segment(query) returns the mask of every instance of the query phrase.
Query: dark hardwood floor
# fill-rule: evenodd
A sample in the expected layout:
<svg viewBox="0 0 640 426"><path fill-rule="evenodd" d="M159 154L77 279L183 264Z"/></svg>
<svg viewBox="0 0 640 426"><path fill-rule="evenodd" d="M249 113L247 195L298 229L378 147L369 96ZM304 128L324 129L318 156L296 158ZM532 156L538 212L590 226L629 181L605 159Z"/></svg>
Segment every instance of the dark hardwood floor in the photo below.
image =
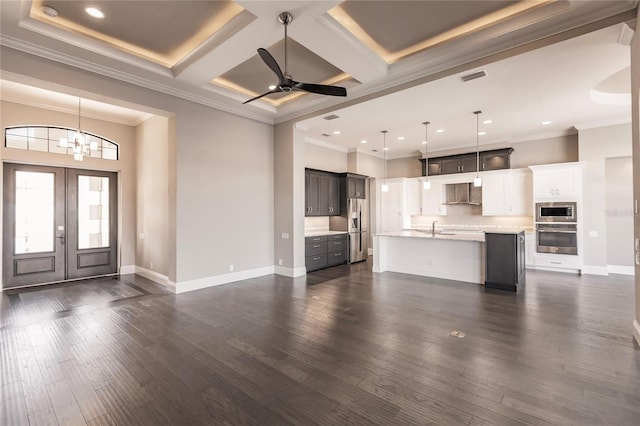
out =
<svg viewBox="0 0 640 426"><path fill-rule="evenodd" d="M634 283L631 277L578 276L527 270L527 285L517 294L486 289L477 285L391 273L372 274L367 263L314 272L302 279L268 276L175 296L142 277L127 276L3 293L0 303L0 425L237 425L439 424L446 425L640 425L640 351L632 337ZM449 335L454 329L466 333L464 339Z"/></svg>

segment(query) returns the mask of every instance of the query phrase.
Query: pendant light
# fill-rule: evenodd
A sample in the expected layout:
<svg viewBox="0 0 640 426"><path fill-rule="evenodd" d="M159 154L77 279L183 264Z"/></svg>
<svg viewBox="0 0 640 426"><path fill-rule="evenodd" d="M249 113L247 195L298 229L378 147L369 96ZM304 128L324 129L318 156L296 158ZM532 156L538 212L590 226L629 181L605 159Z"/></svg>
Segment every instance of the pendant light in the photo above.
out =
<svg viewBox="0 0 640 426"><path fill-rule="evenodd" d="M482 181L479 175L479 117L482 112L483 111L475 111L474 113L476 116L476 151L477 156L476 158L477 162L476 169L476 176L473 181L474 187L481 187L482 185Z"/></svg>
<svg viewBox="0 0 640 426"><path fill-rule="evenodd" d="M424 182L423 183L423 189L426 190L430 190L431 188L431 183L429 180L429 176L428 151L428 125L431 123L428 121L424 121L426 122L421 123L425 125L425 152L424 156L425 160L425 166L426 172L425 174L426 178Z"/></svg>
<svg viewBox="0 0 640 426"><path fill-rule="evenodd" d="M58 147L67 148L71 147L72 149L74 159L78 161L83 161L84 156L91 156L91 150L98 150L98 145L96 141L92 141L87 145L87 136L82 133L81 128L81 98L78 98L78 126L74 135L73 140L70 144L66 138L60 138Z"/></svg>
<svg viewBox="0 0 640 426"><path fill-rule="evenodd" d="M387 183L386 184L387 176L387 165L386 154L387 150L386 145L386 134L388 133L387 129L380 132L383 134L383 147L384 169L384 180L382 185L381 186L381 192L387 192L389 191L389 187Z"/></svg>

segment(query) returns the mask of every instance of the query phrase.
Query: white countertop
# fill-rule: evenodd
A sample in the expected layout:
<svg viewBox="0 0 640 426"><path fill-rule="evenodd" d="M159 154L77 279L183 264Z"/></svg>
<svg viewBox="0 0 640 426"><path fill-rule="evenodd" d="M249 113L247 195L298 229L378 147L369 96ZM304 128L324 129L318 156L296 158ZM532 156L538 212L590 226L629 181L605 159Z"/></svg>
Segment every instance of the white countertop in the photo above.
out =
<svg viewBox="0 0 640 426"><path fill-rule="evenodd" d="M347 234L347 231L332 231L326 230L328 231L321 231L305 232L305 237L324 236L342 234Z"/></svg>
<svg viewBox="0 0 640 426"><path fill-rule="evenodd" d="M461 231L460 233L437 233L434 235L429 231L404 230L402 231L389 232L376 234L377 236L388 237L420 238L425 239L448 240L468 241L479 242L484 242L485 240L483 232L474 233Z"/></svg>

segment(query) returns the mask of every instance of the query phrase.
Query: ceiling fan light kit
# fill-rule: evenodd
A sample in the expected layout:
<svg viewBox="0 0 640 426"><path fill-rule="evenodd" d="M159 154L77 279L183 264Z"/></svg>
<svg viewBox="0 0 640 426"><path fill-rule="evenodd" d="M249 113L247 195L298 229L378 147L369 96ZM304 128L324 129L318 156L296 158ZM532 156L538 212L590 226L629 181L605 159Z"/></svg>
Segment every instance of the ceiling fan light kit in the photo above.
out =
<svg viewBox="0 0 640 426"><path fill-rule="evenodd" d="M278 79L278 83L274 88L267 92L247 100L243 104L248 103L274 93L288 93L294 91L300 91L325 95L346 97L348 93L344 87L328 85L298 82L292 79L288 72L288 59L287 42L288 36L287 29L289 24L293 21L293 15L289 12L283 12L278 15L278 20L284 27L284 47L285 45L284 73L271 54L265 48L259 48L257 52L266 65L275 73Z"/></svg>

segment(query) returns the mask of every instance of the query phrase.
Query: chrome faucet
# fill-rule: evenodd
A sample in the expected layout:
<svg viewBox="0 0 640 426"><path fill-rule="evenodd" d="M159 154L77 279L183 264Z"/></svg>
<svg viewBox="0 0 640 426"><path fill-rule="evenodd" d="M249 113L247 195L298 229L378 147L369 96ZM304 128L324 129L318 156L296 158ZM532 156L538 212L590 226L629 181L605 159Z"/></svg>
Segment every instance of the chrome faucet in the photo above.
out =
<svg viewBox="0 0 640 426"><path fill-rule="evenodd" d="M433 221L432 224L432 236L436 235L435 234L435 226L438 221Z"/></svg>

